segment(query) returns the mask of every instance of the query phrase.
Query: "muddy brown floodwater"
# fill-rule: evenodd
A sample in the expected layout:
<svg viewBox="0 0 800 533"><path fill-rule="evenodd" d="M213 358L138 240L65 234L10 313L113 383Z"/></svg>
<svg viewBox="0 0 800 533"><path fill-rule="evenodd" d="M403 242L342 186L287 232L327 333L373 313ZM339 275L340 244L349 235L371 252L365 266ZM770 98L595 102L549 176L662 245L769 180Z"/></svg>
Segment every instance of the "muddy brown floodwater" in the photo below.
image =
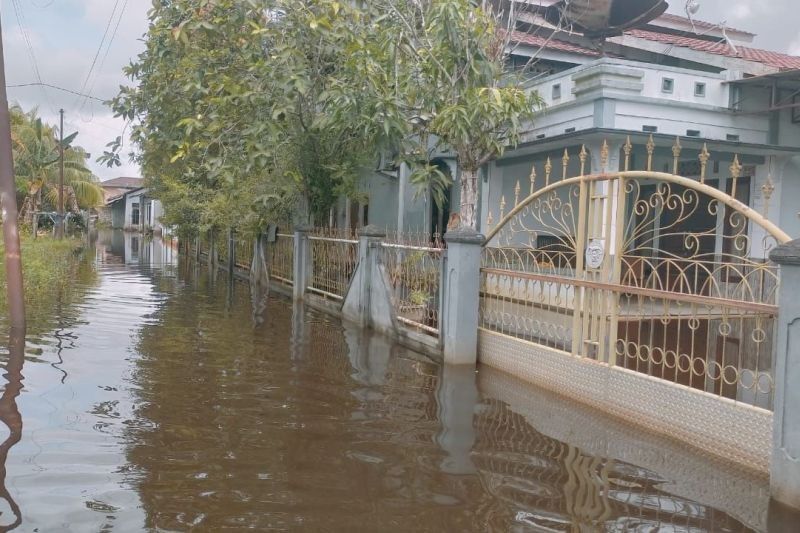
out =
<svg viewBox="0 0 800 533"><path fill-rule="evenodd" d="M178 262L175 254L158 241L143 241L131 235L102 235L67 299L35 310L25 352L21 393L3 396L0 415L13 426L14 412L22 416L21 440L10 443L0 506L0 524L21 531L235 531L239 530L382 531L766 531L769 483L763 476L706 458L667 440L645 434L487 368L472 370L445 368L430 359L276 295L254 294L248 286ZM2 423L0 439L16 440ZM14 357L3 347L3 364ZM15 383L12 364L5 377Z"/></svg>

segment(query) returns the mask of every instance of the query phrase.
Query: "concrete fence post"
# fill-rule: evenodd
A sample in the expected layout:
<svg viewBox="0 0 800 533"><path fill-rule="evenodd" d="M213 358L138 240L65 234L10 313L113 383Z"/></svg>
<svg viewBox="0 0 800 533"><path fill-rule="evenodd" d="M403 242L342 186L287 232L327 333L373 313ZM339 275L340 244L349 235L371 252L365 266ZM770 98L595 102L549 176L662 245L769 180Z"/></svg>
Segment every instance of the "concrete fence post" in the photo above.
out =
<svg viewBox="0 0 800 533"><path fill-rule="evenodd" d="M774 399L773 442L770 483L772 498L794 508L800 509L800 297L800 238L774 249L770 255L770 259L780 266L780 281L778 298L779 306L774 368L775 395Z"/></svg>
<svg viewBox="0 0 800 533"><path fill-rule="evenodd" d="M480 276L481 255L484 236L470 228L460 228L446 233L444 237L447 247L447 256L445 270L443 274L444 294L442 305L442 314L444 363L451 364L476 365L478 340Z"/></svg>
<svg viewBox="0 0 800 533"><path fill-rule="evenodd" d="M269 283L268 250L267 235L260 231L253 240L253 250L252 259L250 267L250 278L251 282L259 286L267 286Z"/></svg>
<svg viewBox="0 0 800 533"><path fill-rule="evenodd" d="M358 230L359 243L358 254L358 265L353 277L349 291L345 297L342 309L343 316L349 320L365 328L370 326L372 322L371 315L371 298L373 279L376 275L376 253L375 246L386 238L386 231L375 226L366 226Z"/></svg>
<svg viewBox="0 0 800 533"><path fill-rule="evenodd" d="M306 288L311 279L313 265L312 261L309 235L312 230L311 226L299 226L295 228L294 237L294 254L293 277L293 296L295 300L303 300Z"/></svg>
<svg viewBox="0 0 800 533"><path fill-rule="evenodd" d="M235 229L229 229L228 231L227 248L228 246L227 263L226 267L228 272L229 277L233 277L234 273L235 265Z"/></svg>
<svg viewBox="0 0 800 533"><path fill-rule="evenodd" d="M207 260L209 270L213 272L216 268L216 253L215 230L211 229L208 234L208 238L209 248Z"/></svg>

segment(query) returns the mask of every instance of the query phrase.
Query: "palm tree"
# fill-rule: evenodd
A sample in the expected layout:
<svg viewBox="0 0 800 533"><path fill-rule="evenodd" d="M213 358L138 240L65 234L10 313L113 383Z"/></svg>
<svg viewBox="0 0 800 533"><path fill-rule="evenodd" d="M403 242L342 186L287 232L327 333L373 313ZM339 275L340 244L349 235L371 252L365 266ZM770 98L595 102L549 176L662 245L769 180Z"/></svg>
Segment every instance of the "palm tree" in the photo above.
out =
<svg viewBox="0 0 800 533"><path fill-rule="evenodd" d="M46 207L54 210L58 200L59 142L56 138L56 128L46 124L37 115L36 110L26 113L18 107L11 108L12 138L18 194L24 198L20 212L20 219L27 224L32 224L34 214ZM103 202L103 192L97 179L86 166L87 153L80 147L71 145L78 133L74 133L64 138L64 158L65 208L72 212L97 206Z"/></svg>

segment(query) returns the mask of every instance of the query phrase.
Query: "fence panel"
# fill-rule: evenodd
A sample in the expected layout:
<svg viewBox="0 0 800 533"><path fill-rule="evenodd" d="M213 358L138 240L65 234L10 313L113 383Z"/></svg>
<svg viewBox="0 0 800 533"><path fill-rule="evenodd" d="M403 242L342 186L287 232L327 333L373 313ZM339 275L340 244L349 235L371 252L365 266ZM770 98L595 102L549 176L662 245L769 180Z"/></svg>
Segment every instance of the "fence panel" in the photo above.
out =
<svg viewBox="0 0 800 533"><path fill-rule="evenodd" d="M254 246L254 242L252 238L246 238L242 236L235 236L235 265L244 269L250 269L253 261Z"/></svg>
<svg viewBox="0 0 800 533"><path fill-rule="evenodd" d="M305 289L327 299L340 301L344 299L358 261L358 240L316 235L309 236L311 249L312 269L311 284Z"/></svg>
<svg viewBox="0 0 800 533"><path fill-rule="evenodd" d="M276 240L268 245L269 253L269 270L270 278L287 285L293 285L294 245L294 236L290 234L279 234L276 235Z"/></svg>
<svg viewBox="0 0 800 533"><path fill-rule="evenodd" d="M440 335L441 304L441 275L445 253L444 249L400 244L381 243L379 257L387 272L393 291L393 303L398 320L407 327L434 336Z"/></svg>

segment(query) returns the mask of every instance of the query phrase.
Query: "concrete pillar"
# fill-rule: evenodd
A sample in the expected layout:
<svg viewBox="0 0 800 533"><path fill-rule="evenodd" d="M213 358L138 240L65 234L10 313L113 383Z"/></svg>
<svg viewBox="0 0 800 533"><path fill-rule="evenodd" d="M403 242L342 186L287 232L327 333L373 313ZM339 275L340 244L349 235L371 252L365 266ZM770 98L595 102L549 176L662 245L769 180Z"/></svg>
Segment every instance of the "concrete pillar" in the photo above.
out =
<svg viewBox="0 0 800 533"><path fill-rule="evenodd" d="M208 243L209 248L208 253L207 262L208 260L208 267L210 271L216 270L216 252L215 231L213 230L209 230Z"/></svg>
<svg viewBox="0 0 800 533"><path fill-rule="evenodd" d="M228 233L227 245L228 247L227 261L227 265L226 265L229 277L232 278L234 274L235 264L235 230L229 228Z"/></svg>
<svg viewBox="0 0 800 533"><path fill-rule="evenodd" d="M480 275L481 255L484 236L470 228L460 228L446 233L444 238L447 244L447 257L442 281L445 285L442 306L443 319L442 324L443 329L444 359L445 364L468 365L477 365L477 343L478 339Z"/></svg>
<svg viewBox="0 0 800 533"><path fill-rule="evenodd" d="M359 229L359 261L347 294L344 300L342 308L342 314L344 318L357 324L364 328L369 327L382 333L391 335L396 334L397 328L391 286L384 268L379 259L379 243L386 238L386 231L373 225Z"/></svg>
<svg viewBox="0 0 800 533"><path fill-rule="evenodd" d="M774 366L775 386L774 401L773 444L770 481L772 498L788 506L800 509L800 386L800 303L797 296L800 291L800 238L774 249L769 258L780 266L780 282L778 324Z"/></svg>
<svg viewBox="0 0 800 533"><path fill-rule="evenodd" d="M267 287L269 284L269 248L271 244L268 240L268 234L260 233L254 238L253 249L253 255L250 267L250 276L251 282L257 285Z"/></svg>
<svg viewBox="0 0 800 533"><path fill-rule="evenodd" d="M295 300L303 300L306 288L311 279L311 270L313 267L309 237L312 227L308 226L299 226L295 228L294 239L293 291L293 296Z"/></svg>

